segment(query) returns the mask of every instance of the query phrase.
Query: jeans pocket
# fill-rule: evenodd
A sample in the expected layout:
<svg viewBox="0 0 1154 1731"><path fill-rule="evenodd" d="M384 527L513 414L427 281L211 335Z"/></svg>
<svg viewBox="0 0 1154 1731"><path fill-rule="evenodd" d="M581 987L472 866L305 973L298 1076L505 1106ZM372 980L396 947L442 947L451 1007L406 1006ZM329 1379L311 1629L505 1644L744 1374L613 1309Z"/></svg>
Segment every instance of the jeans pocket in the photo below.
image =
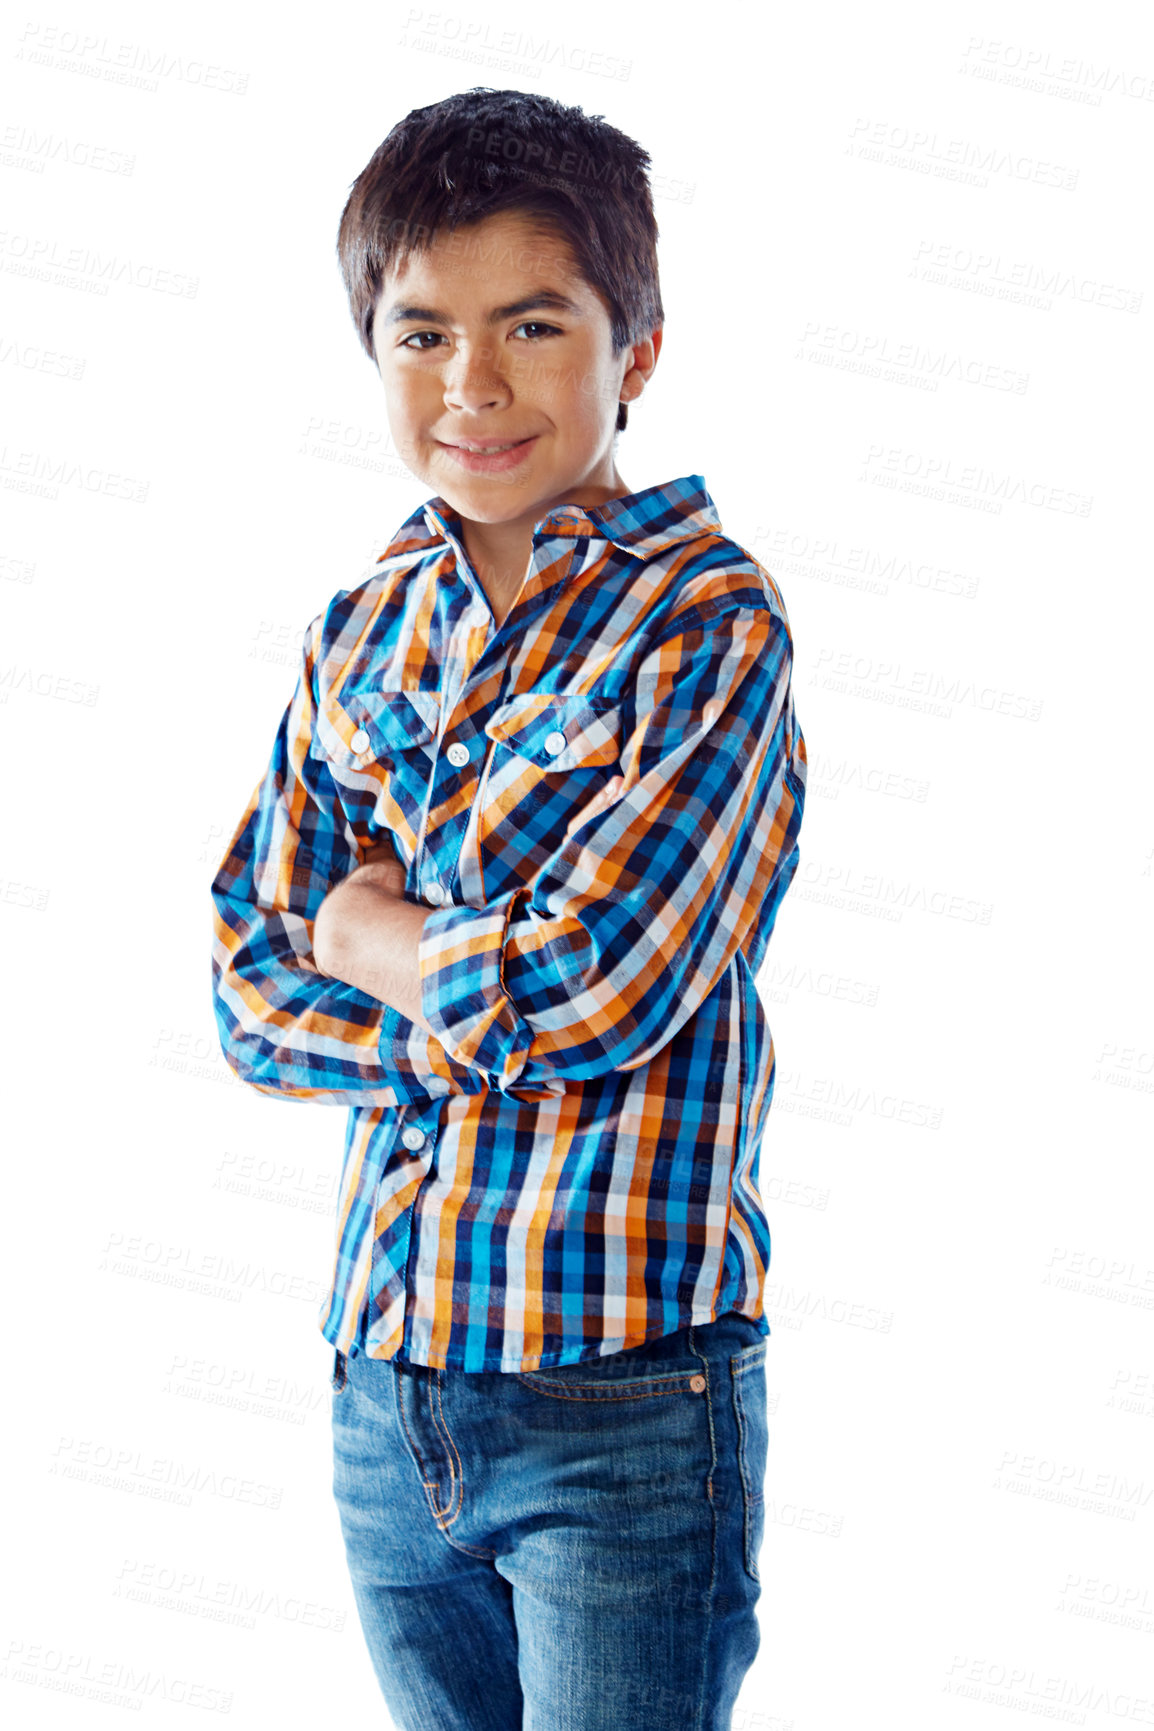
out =
<svg viewBox="0 0 1154 1731"><path fill-rule="evenodd" d="M764 1489L768 1450L767 1400L765 1370L766 1341L761 1341L729 1357L737 1433L738 1459L742 1488L744 1538L744 1564L747 1574L755 1581L760 1581L758 1558L764 1536L765 1516Z"/></svg>
<svg viewBox="0 0 1154 1731"><path fill-rule="evenodd" d="M705 1375L689 1370L666 1372L655 1367L649 1374L622 1376L615 1369L599 1376L596 1362L582 1361L578 1364L556 1367L548 1371L515 1373L519 1382L538 1393L554 1400L597 1402L633 1400L690 1395L699 1397L705 1392L707 1384Z"/></svg>

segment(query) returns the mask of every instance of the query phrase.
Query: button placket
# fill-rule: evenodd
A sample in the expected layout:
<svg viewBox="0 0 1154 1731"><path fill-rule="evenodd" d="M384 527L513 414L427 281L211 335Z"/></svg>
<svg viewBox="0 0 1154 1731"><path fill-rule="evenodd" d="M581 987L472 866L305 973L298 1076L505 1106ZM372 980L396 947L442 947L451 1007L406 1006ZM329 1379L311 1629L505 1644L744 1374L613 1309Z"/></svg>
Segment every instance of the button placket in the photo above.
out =
<svg viewBox="0 0 1154 1731"><path fill-rule="evenodd" d="M471 762L471 753L468 746L459 740L454 740L445 749L445 757L454 768L459 770L467 768ZM431 904L439 907L451 901L451 893L445 885L435 879L424 885L423 893ZM448 875L451 879L457 868L457 861ZM458 850L458 861L464 841L464 836ZM446 708L446 719L449 712Z"/></svg>

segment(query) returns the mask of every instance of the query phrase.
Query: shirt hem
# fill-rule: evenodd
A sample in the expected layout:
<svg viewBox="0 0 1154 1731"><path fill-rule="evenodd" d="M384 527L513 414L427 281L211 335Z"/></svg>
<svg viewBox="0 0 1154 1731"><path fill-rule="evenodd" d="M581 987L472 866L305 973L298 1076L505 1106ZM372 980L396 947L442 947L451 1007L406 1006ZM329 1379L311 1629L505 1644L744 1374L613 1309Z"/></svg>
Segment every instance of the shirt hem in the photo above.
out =
<svg viewBox="0 0 1154 1731"><path fill-rule="evenodd" d="M575 1350L563 1348L551 1353L523 1356L515 1361L503 1360L495 1364L465 1365L460 1354L422 1357L416 1352L399 1348L392 1357L371 1352L365 1340L354 1340L347 1348L341 1344L338 1330L330 1334L326 1328L322 1328L325 1339L348 1357L360 1352L377 1361L417 1365L427 1369L466 1370L471 1374L530 1372L590 1361L641 1346L690 1326L703 1326L728 1313L737 1313L754 1323L763 1337L770 1335L770 1326L763 1310L755 1316L735 1302L719 1302L718 1306L710 1310L693 1312L670 1327L660 1326L642 1336L626 1337L606 1351L601 1350L605 1342L585 1342Z"/></svg>

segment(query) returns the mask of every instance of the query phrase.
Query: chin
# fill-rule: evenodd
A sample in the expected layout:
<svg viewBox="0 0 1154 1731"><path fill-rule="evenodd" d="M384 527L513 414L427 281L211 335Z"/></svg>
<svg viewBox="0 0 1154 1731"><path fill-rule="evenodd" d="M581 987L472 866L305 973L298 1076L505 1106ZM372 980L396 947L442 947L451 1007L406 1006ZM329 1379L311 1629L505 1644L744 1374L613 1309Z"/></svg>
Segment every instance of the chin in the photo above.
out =
<svg viewBox="0 0 1154 1731"><path fill-rule="evenodd" d="M467 515L482 521L500 521L506 517L523 514L529 494L539 491L536 487L530 489L524 480L505 481L499 476L476 478L471 481L449 480L442 476L441 493Z"/></svg>
<svg viewBox="0 0 1154 1731"><path fill-rule="evenodd" d="M477 522L495 525L507 521L518 520L526 514L524 504L510 502L506 504L492 498L473 500L463 494L450 501L462 516Z"/></svg>

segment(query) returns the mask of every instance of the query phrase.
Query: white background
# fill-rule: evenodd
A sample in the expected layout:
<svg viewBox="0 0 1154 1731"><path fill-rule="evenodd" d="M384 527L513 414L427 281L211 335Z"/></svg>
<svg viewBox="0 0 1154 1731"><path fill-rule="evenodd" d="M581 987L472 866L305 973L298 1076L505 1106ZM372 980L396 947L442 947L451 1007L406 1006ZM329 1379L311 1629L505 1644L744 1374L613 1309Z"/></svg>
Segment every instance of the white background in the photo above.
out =
<svg viewBox="0 0 1154 1731"><path fill-rule="evenodd" d="M354 1612L330 1481L329 1348L318 1331L345 1114L271 1101L234 1081L211 1017L209 880L267 756L294 683L301 630L428 494L390 450L379 378L355 337L338 272L334 236L348 187L405 112L477 83L545 92L622 126L652 152L667 325L659 367L618 448L629 490L701 472L728 530L779 582L795 638L795 701L811 762L800 862L761 976L779 1063L760 1176L773 1236L762 1648L736 1709L734 1730L1154 1724L1154 1278L1149 1161L1154 1055L1149 984L1154 824L1149 801L1150 182L1154 36L1135 6L701 7L679 19L638 6L340 7L329 17L212 1L176 13L116 4L14 12L2 31L0 714L5 778L0 913L5 969L5 1690L13 1726L188 1725L216 1711L241 1728L387 1722ZM101 1700L100 1677L129 1677L120 1706Z"/></svg>

